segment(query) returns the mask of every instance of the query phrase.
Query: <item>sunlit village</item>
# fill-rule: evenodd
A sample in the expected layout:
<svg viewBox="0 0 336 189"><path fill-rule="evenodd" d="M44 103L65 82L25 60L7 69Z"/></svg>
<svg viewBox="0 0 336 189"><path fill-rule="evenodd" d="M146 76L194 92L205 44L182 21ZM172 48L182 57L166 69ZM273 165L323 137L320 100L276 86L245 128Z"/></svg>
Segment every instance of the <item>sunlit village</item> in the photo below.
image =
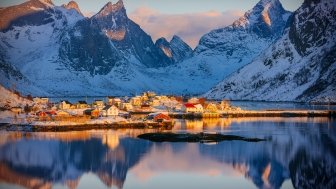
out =
<svg viewBox="0 0 336 189"><path fill-rule="evenodd" d="M145 92L141 95L132 97L114 97L98 98L91 103L88 103L87 100L81 100L74 103L64 100L57 102L52 102L48 97L28 97L32 100L32 104L26 104L22 107L13 107L9 110L16 115L12 118L12 124L55 125L98 124L124 123L129 122L169 122L173 118L218 118L225 112L238 112L242 109L230 105L230 101L226 100L218 101L209 101L204 98L199 98L193 97L189 98L185 98L178 96L170 96L158 95L153 92Z"/></svg>
<svg viewBox="0 0 336 189"><path fill-rule="evenodd" d="M194 120L208 118L215 119L225 117L225 118L232 117L329 117L334 116L334 112L326 110L281 110L277 109L261 110L248 110L232 105L230 101L225 99L217 101L209 100L205 98L174 96L158 95L154 92L144 92L143 94L131 97L117 97L111 96L94 98L90 104L85 96L81 98L85 100L79 100L75 102L71 102L68 100L58 100L58 102L54 102L50 99L46 97L22 97L18 96L14 98L24 98L26 103L20 103L21 106L11 107L8 105L1 108L7 112L2 114L2 119L10 125L16 125L10 129L18 130L22 127L34 128L38 128L44 131L53 131L54 129L67 130L81 130L117 128L158 128L162 127L172 129L174 126L174 120L179 119Z"/></svg>

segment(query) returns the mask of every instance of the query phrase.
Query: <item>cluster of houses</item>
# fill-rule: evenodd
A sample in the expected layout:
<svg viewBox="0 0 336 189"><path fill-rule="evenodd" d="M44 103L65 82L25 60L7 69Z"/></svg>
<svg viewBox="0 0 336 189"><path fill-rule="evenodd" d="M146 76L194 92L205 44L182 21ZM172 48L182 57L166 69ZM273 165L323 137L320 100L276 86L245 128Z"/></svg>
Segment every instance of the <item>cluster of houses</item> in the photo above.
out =
<svg viewBox="0 0 336 189"><path fill-rule="evenodd" d="M65 116L91 116L92 118L116 116L125 116L129 113L149 113L166 112L169 114L177 113L200 114L211 116L214 115L218 115L222 111L232 108L229 101L225 100L218 102L209 102L203 98L189 98L189 99L177 96L169 96L157 95L153 92L146 92L141 95L132 97L108 97L104 99L95 100L90 104L85 101L79 101L75 103L72 103L66 100L62 100L57 103L51 103L47 97L37 97L33 99L34 103L41 107L37 113L38 116L52 115Z"/></svg>

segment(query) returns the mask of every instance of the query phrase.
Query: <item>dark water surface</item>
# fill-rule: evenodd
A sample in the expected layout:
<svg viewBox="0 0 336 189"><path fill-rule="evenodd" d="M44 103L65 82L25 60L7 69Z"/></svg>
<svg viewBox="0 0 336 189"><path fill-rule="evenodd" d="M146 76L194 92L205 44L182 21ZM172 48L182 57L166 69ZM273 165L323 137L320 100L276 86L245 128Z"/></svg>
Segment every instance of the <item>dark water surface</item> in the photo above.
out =
<svg viewBox="0 0 336 189"><path fill-rule="evenodd" d="M203 131L262 138L269 138L269 141L254 143L239 141L227 141L215 144L183 143L155 143L135 138L140 134L154 131L150 130L87 131L60 133L22 133L1 131L0 136L0 188L95 188L119 188L158 189L187 188L198 189L209 188L213 189L222 188L336 188L336 121L325 118L224 118L199 121L177 120L174 132L199 132Z"/></svg>

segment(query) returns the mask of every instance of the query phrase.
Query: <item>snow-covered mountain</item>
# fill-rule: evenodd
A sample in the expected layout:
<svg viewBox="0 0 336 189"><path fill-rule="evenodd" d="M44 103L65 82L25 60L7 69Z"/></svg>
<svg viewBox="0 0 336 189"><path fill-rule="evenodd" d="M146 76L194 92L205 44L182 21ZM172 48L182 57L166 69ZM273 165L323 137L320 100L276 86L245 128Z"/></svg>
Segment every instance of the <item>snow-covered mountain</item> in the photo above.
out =
<svg viewBox="0 0 336 189"><path fill-rule="evenodd" d="M112 68L118 65L127 62L134 63L136 59L141 64L147 67L159 67L169 65L169 59L156 48L150 36L143 31L140 27L127 17L126 11L122 1L120 0L116 4L108 3L95 15L88 19L84 19L80 21L63 36L60 49L60 58L77 71L87 71L94 75L96 74L105 75L111 72Z"/></svg>
<svg viewBox="0 0 336 189"><path fill-rule="evenodd" d="M288 23L288 27L282 37L268 48L257 58L251 63L229 77L205 94L206 97L213 98L223 98L254 100L289 101L336 101L336 38L335 34L336 22L336 3L332 0L306 0L303 4L294 14Z"/></svg>
<svg viewBox="0 0 336 189"><path fill-rule="evenodd" d="M334 94L334 73L335 63L333 30L334 22L334 4L326 0L321 0L331 6L316 5L320 1L307 1L293 16L283 8L279 0L262 0L230 26L214 30L203 36L194 51L178 37L174 36L170 42L161 38L154 44L150 36L128 17L122 0L114 4L108 3L95 15L89 18L83 16L75 1L57 7L49 0L31 0L22 4L0 9L0 60L1 84L8 88L15 85L17 90L25 94L57 96L76 95L127 95L149 90L153 90L161 93L186 94L200 94L207 91L227 77L249 63L253 63L217 87L207 94L208 97L217 98L225 97L239 99L286 100L322 100L326 97ZM304 11L308 9L315 13L310 14ZM237 86L230 86L233 82Z"/></svg>
<svg viewBox="0 0 336 189"><path fill-rule="evenodd" d="M142 73L137 72L151 68L156 68L171 64L169 58L155 46L150 36L145 33L140 27L128 18L122 1L118 1L116 4L108 3L97 14L90 18L85 18L81 13L77 4L73 1L66 5L56 7L51 1L41 0L32 0L19 5L5 8L0 10L0 17L7 22L1 22L0 39L0 46L1 62L7 65L6 69L2 68L1 84L8 88L14 84L20 92L37 95L49 95L53 96L78 95L85 91L83 95L120 94L128 94L135 89L145 88L141 78L147 77Z"/></svg>
<svg viewBox="0 0 336 189"><path fill-rule="evenodd" d="M169 92L198 94L203 93L208 90L229 75L250 62L277 39L284 29L288 18L292 14L283 8L279 0L263 0L258 3L242 17L237 20L231 25L224 28L214 30L209 33L204 35L200 40L199 44L194 51L193 56L189 58L177 65L170 66L163 71L169 75L163 79L164 90Z"/></svg>

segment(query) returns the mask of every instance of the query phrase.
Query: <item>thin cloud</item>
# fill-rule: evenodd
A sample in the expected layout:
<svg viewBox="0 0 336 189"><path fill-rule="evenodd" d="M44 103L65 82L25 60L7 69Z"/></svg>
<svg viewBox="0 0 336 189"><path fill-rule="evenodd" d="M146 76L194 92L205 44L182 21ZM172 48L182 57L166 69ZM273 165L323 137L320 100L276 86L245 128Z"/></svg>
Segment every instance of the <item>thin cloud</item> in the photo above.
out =
<svg viewBox="0 0 336 189"><path fill-rule="evenodd" d="M138 24L148 33L152 36L153 40L163 37L167 38L168 40L171 39L173 35L177 35L187 42L190 46L194 48L198 43L201 36L205 34L214 29L224 27L233 23L232 22L244 14L240 11L229 11L225 12L211 11L199 13L173 14L165 14L153 9L146 7L140 7L134 11L129 14L129 16L132 20Z"/></svg>

